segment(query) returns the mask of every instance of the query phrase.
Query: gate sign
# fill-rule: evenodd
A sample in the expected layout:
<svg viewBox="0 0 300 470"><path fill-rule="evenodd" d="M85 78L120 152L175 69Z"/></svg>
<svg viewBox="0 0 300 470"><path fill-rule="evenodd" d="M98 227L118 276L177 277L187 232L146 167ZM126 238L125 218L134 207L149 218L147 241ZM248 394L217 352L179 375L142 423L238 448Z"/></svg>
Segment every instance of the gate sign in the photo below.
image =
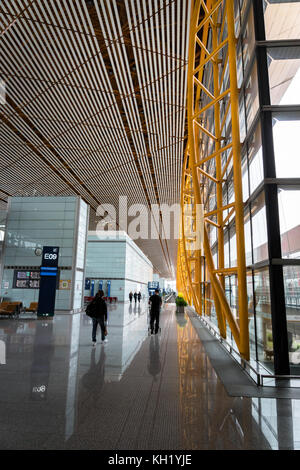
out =
<svg viewBox="0 0 300 470"><path fill-rule="evenodd" d="M45 267L57 267L58 265L58 261L59 247L54 247L44 246L43 248L42 261L42 266Z"/></svg>
<svg viewBox="0 0 300 470"><path fill-rule="evenodd" d="M40 283L39 296L37 316L53 316L55 303L56 289L58 270L58 265L59 247L55 247L43 246L42 262L42 266L40 268Z"/></svg>

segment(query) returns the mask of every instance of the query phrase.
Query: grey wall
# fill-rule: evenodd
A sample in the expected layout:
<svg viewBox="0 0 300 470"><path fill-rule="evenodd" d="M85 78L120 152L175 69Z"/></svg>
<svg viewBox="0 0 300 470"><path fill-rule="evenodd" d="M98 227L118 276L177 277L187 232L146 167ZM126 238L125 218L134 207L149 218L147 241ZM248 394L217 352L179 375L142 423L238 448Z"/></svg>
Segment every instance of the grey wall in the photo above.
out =
<svg viewBox="0 0 300 470"><path fill-rule="evenodd" d="M5 235L3 257L3 271L1 287L1 295L10 300L20 300L27 306L33 301L38 301L39 289L12 289L14 269L40 267L42 258L34 253L36 247L51 246L59 246L60 250L59 256L60 280L71 280L70 290L60 289L56 291L55 310L73 310L81 307L84 275L86 230L88 219L88 206L78 197L9 197L7 222Z"/></svg>

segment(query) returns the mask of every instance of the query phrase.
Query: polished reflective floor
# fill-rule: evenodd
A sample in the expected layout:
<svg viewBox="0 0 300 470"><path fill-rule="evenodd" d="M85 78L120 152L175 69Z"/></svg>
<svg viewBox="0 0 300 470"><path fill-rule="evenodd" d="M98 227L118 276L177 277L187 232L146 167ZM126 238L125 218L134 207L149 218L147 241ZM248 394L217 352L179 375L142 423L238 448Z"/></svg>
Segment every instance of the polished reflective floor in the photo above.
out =
<svg viewBox="0 0 300 470"><path fill-rule="evenodd" d="M101 344L99 331L97 347L91 347L91 321L85 314L67 315L56 315L53 320L0 320L0 449L105 449L109 450L138 449L190 449L300 449L300 400L230 397L213 369L203 346L187 315L175 315L175 306L167 303L161 315L161 333L148 337L148 309L146 304L126 304L109 305L108 344Z"/></svg>

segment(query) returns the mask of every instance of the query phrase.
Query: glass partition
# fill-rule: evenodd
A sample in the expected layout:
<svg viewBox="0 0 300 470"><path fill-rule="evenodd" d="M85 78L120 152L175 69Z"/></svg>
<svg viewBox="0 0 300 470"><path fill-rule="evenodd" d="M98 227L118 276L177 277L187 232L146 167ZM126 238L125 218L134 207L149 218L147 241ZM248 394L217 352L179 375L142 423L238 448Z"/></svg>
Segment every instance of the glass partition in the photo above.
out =
<svg viewBox="0 0 300 470"><path fill-rule="evenodd" d="M252 194L260 183L262 182L264 174L263 171L262 147L261 136L261 129L259 124L251 137L248 146L249 173L250 185L250 194Z"/></svg>
<svg viewBox="0 0 300 470"><path fill-rule="evenodd" d="M276 173L277 178L300 177L300 149L299 145L300 125L300 112L282 112L273 114L273 135L275 159Z"/></svg>
<svg viewBox="0 0 300 470"><path fill-rule="evenodd" d="M255 311L257 335L257 346L258 360L264 364L269 369L273 370L274 364L273 358L274 358L272 325L271 318L270 291L269 272L267 267L259 270L254 271L254 292L252 301Z"/></svg>
<svg viewBox="0 0 300 470"><path fill-rule="evenodd" d="M270 85L270 96L272 105L281 105L300 104L300 46L294 46L292 47L277 47L267 48L269 81Z"/></svg>
<svg viewBox="0 0 300 470"><path fill-rule="evenodd" d="M284 278L285 298L287 318L288 342L289 354L289 358L291 370L291 374L300 374L300 266L284 266L283 270Z"/></svg>
<svg viewBox="0 0 300 470"><path fill-rule="evenodd" d="M251 210L252 220L252 231L253 253L253 259L254 263L262 261L268 258L267 233L266 213L264 193L262 191L259 196L255 200L252 204Z"/></svg>
<svg viewBox="0 0 300 470"><path fill-rule="evenodd" d="M300 205L300 190L288 189L288 186L287 189L279 188L278 193L278 199L280 223L281 244L282 250L282 257L285 258L300 259L300 213L299 209Z"/></svg>

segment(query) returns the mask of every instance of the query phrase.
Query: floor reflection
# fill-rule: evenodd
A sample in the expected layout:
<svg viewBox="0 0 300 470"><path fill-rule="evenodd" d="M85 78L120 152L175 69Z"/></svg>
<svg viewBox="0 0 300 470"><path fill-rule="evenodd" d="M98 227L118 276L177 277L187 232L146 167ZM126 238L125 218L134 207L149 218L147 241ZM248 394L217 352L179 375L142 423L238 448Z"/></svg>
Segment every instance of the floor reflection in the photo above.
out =
<svg viewBox="0 0 300 470"><path fill-rule="evenodd" d="M148 369L149 373L154 379L154 381L157 381L157 377L161 371L160 350L159 336L158 335L152 335L149 344L149 352Z"/></svg>
<svg viewBox="0 0 300 470"><path fill-rule="evenodd" d="M223 449L299 449L299 433L300 415L293 410L293 402L299 407L299 400L277 399L264 399L241 397L229 397L215 373L196 333L186 316L176 314L177 325L180 386L180 396L184 448L197 449L201 448L218 450Z"/></svg>
<svg viewBox="0 0 300 470"><path fill-rule="evenodd" d="M51 361L54 353L53 336L53 321L48 321L39 320L35 326L35 331L33 347L33 355L31 371L31 382L30 386L31 392L31 400L46 400L49 380Z"/></svg>
<svg viewBox="0 0 300 470"><path fill-rule="evenodd" d="M116 381L120 380L128 367L139 350L143 342L147 336L147 308L146 304L133 306L126 304L117 304L117 308L112 311L110 306L108 306L108 344L105 346L108 352L106 368L106 381Z"/></svg>
<svg viewBox="0 0 300 470"><path fill-rule="evenodd" d="M77 402L80 406L77 406L77 418L76 425L77 429L84 425L88 421L91 419L91 415L95 406L96 406L101 398L102 389L105 382L105 368L106 354L104 344L100 350L100 355L96 349L97 348L92 348L90 354L90 363L89 368L82 377L79 383L78 390ZM95 358L97 354L98 359Z"/></svg>
<svg viewBox="0 0 300 470"><path fill-rule="evenodd" d="M161 315L162 334L148 336L148 306L146 302L139 304L108 304L108 342L105 346L99 343L94 349L91 344L92 321L85 315L57 315L51 320L18 320L0 319L0 340L5 344L6 364L0 364L0 445L2 449L15 448L93 448L97 449L136 448L171 448L175 445L177 449L300 449L300 400L235 397L228 396L211 363L202 344L187 315L174 313L174 306L167 306Z"/></svg>

